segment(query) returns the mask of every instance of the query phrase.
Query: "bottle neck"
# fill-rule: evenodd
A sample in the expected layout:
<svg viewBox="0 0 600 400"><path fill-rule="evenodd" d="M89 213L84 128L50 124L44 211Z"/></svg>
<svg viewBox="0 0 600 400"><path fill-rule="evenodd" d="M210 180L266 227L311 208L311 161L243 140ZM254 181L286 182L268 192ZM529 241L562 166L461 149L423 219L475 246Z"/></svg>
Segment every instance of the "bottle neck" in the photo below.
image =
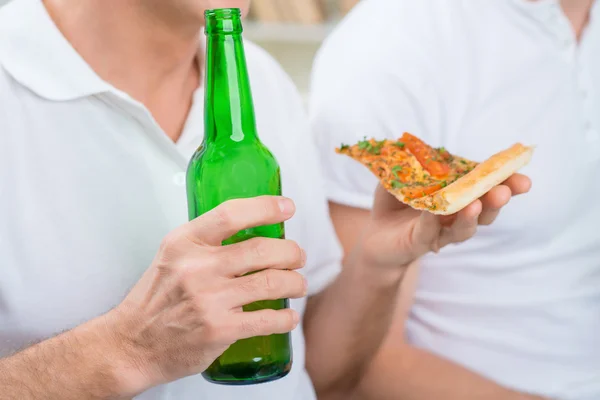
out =
<svg viewBox="0 0 600 400"><path fill-rule="evenodd" d="M207 11L206 22L207 45L206 64L205 107L205 141L219 141L223 140L237 142L259 140L257 136L253 102L242 37L242 27L239 12L229 12L218 10L220 12L209 14Z"/></svg>

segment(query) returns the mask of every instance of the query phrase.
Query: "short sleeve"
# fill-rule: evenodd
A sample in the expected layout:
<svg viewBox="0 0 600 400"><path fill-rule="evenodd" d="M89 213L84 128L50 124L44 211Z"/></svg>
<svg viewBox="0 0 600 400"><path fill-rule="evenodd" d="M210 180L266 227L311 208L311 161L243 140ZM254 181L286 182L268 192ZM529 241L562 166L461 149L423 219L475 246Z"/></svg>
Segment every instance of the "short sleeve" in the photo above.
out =
<svg viewBox="0 0 600 400"><path fill-rule="evenodd" d="M369 20L369 14L378 11L369 9L373 3L365 2L343 22L327 40L317 54L312 75L309 111L311 128L322 164L328 199L333 202L353 207L370 209L378 179L367 169L347 156L335 154L335 148L343 144L353 144L364 138L397 139L405 132L410 132L434 144L439 140L436 136L440 130L439 104L434 82L429 79L428 69L416 49L418 45L401 39L404 32L378 32L375 25L367 36L362 26ZM383 21L381 25L390 26Z"/></svg>

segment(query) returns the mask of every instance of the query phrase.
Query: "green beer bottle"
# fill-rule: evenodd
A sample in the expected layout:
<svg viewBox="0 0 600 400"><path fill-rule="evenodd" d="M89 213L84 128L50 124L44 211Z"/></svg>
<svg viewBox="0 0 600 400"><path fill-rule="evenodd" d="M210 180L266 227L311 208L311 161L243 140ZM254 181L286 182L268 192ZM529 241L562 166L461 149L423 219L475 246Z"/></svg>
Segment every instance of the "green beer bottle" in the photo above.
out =
<svg viewBox="0 0 600 400"><path fill-rule="evenodd" d="M279 164L257 135L253 103L242 38L241 14L239 9L217 9L205 11L207 43L206 56L205 92L205 135L202 143L191 159L187 172L187 190L189 218L193 219L230 199L253 197L263 195L281 195L281 184ZM290 333L244 339L238 341L222 354L202 375L210 382L232 385L244 385L272 381L288 375L292 364L292 353ZM284 223L243 230L226 240L222 245L228 245L256 237L284 238ZM262 301L244 306L243 311L252 311L264 309L281 309L290 307L288 298L272 301Z"/></svg>

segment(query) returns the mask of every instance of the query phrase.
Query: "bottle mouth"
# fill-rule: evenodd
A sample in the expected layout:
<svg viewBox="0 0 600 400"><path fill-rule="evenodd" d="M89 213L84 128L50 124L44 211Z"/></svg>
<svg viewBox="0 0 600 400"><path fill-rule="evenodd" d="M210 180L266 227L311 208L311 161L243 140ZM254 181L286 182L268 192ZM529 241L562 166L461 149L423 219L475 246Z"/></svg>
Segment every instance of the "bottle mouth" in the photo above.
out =
<svg viewBox="0 0 600 400"><path fill-rule="evenodd" d="M219 9L209 9L205 10L205 18L228 19L233 19L234 17L239 18L241 17L241 10L238 8L221 8Z"/></svg>
<svg viewBox="0 0 600 400"><path fill-rule="evenodd" d="M227 33L231 34L236 33L242 33L241 14L241 10L238 8L221 8L219 9L209 9L205 11L205 29L207 34L212 34Z"/></svg>

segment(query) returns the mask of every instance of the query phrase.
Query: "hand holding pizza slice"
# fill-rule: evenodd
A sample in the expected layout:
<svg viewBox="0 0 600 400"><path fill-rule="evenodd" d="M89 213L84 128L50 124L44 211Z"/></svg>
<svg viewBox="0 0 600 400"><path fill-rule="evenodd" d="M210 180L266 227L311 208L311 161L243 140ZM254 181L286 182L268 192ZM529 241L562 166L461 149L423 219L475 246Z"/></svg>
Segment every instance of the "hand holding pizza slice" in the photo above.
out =
<svg viewBox="0 0 600 400"><path fill-rule="evenodd" d="M474 235L478 225L487 225L493 223L501 208L507 204L512 196L528 192L531 184L529 178L515 172L530 161L534 149L518 143L492 156L483 162L475 162L451 153L443 148L433 148L408 132L398 140L363 140L351 146L343 145L335 150L352 158L368 168L378 179L380 184L375 195L375 200L368 225L360 246L364 256L372 264L395 267L406 266L428 252L437 251L448 244L465 241Z"/></svg>

